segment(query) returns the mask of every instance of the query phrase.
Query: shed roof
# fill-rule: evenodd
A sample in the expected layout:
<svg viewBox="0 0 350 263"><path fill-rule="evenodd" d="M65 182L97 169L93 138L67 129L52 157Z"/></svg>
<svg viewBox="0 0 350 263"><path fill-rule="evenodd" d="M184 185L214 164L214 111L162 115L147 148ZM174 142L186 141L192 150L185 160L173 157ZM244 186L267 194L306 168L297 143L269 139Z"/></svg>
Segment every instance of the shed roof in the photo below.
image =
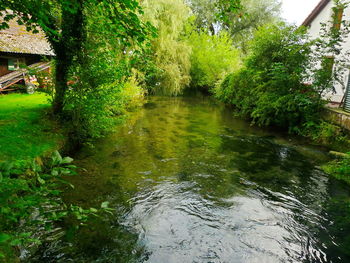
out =
<svg viewBox="0 0 350 263"><path fill-rule="evenodd" d="M302 24L304 26L310 26L314 19L321 13L324 8L330 1L331 0L321 0L318 4L309 15L304 21Z"/></svg>
<svg viewBox="0 0 350 263"><path fill-rule="evenodd" d="M0 52L16 53L29 54L44 55L53 56L55 55L53 51L51 46L47 40L44 33L40 29L38 33L27 32L25 25L19 25L14 18L13 20L8 21L9 27L8 29L0 30ZM0 15L0 23L3 22L3 18Z"/></svg>

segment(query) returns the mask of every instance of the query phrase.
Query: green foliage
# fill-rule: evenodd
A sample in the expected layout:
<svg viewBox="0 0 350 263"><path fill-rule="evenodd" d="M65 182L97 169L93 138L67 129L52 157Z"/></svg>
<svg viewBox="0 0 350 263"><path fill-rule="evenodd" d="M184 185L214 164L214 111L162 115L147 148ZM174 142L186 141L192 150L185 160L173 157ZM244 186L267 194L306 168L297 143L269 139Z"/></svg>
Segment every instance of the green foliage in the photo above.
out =
<svg viewBox="0 0 350 263"><path fill-rule="evenodd" d="M133 51L133 47L127 47L121 44L119 40L114 38L108 38L110 33L100 21L104 21L101 17L102 14L96 13L95 16L89 18L86 22L85 28L90 32L89 37L83 47L84 52L90 56L82 56L76 58L69 74L70 80L70 89L66 95L66 101L64 110L67 126L69 126L71 131L70 138L79 143L83 143L88 142L92 139L100 137L110 130L119 122L123 120L126 110L139 105L142 100L144 93L141 87L139 86L137 76L132 75L131 65L132 55L126 54L129 49Z"/></svg>
<svg viewBox="0 0 350 263"><path fill-rule="evenodd" d="M300 134L306 137L310 138L314 141L326 145L332 145L338 148L343 148L342 146L348 145L347 135L341 127L328 122L326 121L320 120L316 122L310 121L305 123L300 129Z"/></svg>
<svg viewBox="0 0 350 263"><path fill-rule="evenodd" d="M223 32L217 35L209 35L205 32L193 32L189 37L189 43L192 47L191 60L191 86L208 90L212 88L228 74L238 70L240 66L240 61L239 52L233 46L232 41L227 33Z"/></svg>
<svg viewBox="0 0 350 263"><path fill-rule="evenodd" d="M197 29L207 31L214 35L221 31L223 29L231 35L234 41L235 46L240 46L245 53L247 42L251 39L252 35L257 28L265 24L275 22L279 20L279 16L281 4L280 0L246 0L236 1L235 3L227 1L209 0L192 0L188 2L196 17L195 20L195 25ZM231 4L230 11L225 8L225 4Z"/></svg>
<svg viewBox="0 0 350 263"><path fill-rule="evenodd" d="M186 40L182 37L182 33L189 17L190 13L189 9L183 0L176 0L172 1L162 0L145 0L142 4L144 11L144 19L150 22L156 27L158 36L151 41L151 48L153 53L150 57L151 60L159 70L159 74L147 79L153 79L154 83L147 83L153 85L150 88L152 93L167 95L179 95L190 82L190 55L191 49ZM146 76L149 75L146 71Z"/></svg>
<svg viewBox="0 0 350 263"><path fill-rule="evenodd" d="M63 202L60 195L64 185L68 185L73 188L75 187L63 178L75 174L76 166L72 165L73 159L69 157L62 157L57 151L52 154L51 158L42 160L40 157L30 162L26 161L6 162L0 163L0 261L13 262L16 257L20 247L33 251L37 245L43 242L47 234L55 227L57 223L68 217L72 217L81 223L85 222L92 216L99 216L99 212L106 212L110 213L110 208L108 208L108 202L103 202L100 209L92 208L84 209L78 206L72 204L68 205Z"/></svg>
<svg viewBox="0 0 350 263"><path fill-rule="evenodd" d="M347 156L339 160L335 160L327 164L322 167L325 172L331 175L340 180L342 180L349 184L350 184L350 153L347 153Z"/></svg>
<svg viewBox="0 0 350 263"><path fill-rule="evenodd" d="M281 20L280 18L281 2L280 0L242 0L241 3L242 7L240 11L241 13L240 15L230 14L229 17L230 19L224 24L224 28L230 33L233 39L236 46L240 47L245 54L248 50L248 44L256 30L263 25L275 23Z"/></svg>
<svg viewBox="0 0 350 263"><path fill-rule="evenodd" d="M123 87L121 94L122 100L124 103L126 109L129 110L133 110L137 108L142 106L144 102L145 91L142 86L141 87L140 81L144 79L144 78L143 74L134 69L132 74L127 80L124 84Z"/></svg>
<svg viewBox="0 0 350 263"><path fill-rule="evenodd" d="M322 109L326 102L322 99L322 95L332 92L336 83L344 83L343 74L345 72L348 59L342 47L350 31L350 23L341 20L339 11L343 10L348 5L342 1L336 1L332 21L323 25L320 38L313 41L309 40L304 28L295 28L282 24L268 25L258 29L251 43L249 53L244 62L244 68L239 72L228 77L216 91L216 96L224 101L234 105L237 109L240 115L247 116L260 125L275 125L286 128L290 131L309 137L319 142L338 143L345 140L341 129L329 123L321 121L321 115Z"/></svg>
<svg viewBox="0 0 350 263"><path fill-rule="evenodd" d="M69 214L71 209L65 205L59 197L59 186L66 182L62 178L65 176L75 174L75 166L70 163L74 160L68 157L62 158L58 152L55 152L49 161L44 165L39 157L31 162L6 162L0 163L0 258L9 261L15 256L15 248L19 246L28 246L39 243L45 231L48 231L53 228L53 224ZM37 232L40 227L42 229L42 233Z"/></svg>
<svg viewBox="0 0 350 263"><path fill-rule="evenodd" d="M197 29L211 32L212 36L216 33L215 26L220 25L227 23L234 17L239 16L238 12L242 10L241 0L190 0L188 3L192 10L195 16L195 24Z"/></svg>
<svg viewBox="0 0 350 263"><path fill-rule="evenodd" d="M26 0L22 1L0 1L0 10L5 14L5 22L0 25L0 29L8 27L6 20L15 19L20 23L27 25L27 29L37 33L39 27L44 31L56 54L56 59L55 94L53 104L54 112L58 114L62 113L66 100L66 93L68 89L67 82L71 68L76 60L80 60L79 63L83 63L83 59L88 57L90 53L82 52L86 43L91 40L90 35L92 27L89 27L88 19L98 16L99 20L94 21L99 27L100 31L92 31L92 34L107 33L109 34L101 34L99 38L105 37L104 41L112 38L116 39L121 46L130 46L132 41L136 45L140 45L147 37L148 33L153 30L151 26L140 21L139 16L142 12L141 8L136 0L115 0L111 1L107 0L92 0L88 1L76 0L72 1L64 0Z"/></svg>
<svg viewBox="0 0 350 263"><path fill-rule="evenodd" d="M310 63L311 43L307 41L307 36L304 30L283 24L276 25L268 25L259 29L256 34L251 44L251 49L249 54L244 63L244 68L239 72L228 76L221 86L221 88L216 89L216 93L217 97L235 106L241 115L250 117L254 122L260 125L274 125L287 128L291 131L298 132L299 126L305 123L318 120L323 103L320 98L311 85L307 85L303 84L306 77Z"/></svg>

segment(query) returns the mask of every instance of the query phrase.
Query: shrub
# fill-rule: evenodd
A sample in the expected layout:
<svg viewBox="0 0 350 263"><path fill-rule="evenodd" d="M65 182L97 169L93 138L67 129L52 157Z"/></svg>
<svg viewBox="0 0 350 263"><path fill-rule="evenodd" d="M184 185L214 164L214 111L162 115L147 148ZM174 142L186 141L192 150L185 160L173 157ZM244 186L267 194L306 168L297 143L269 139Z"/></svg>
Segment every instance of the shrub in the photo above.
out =
<svg viewBox="0 0 350 263"><path fill-rule="evenodd" d="M191 87L203 89L207 91L212 88L228 74L238 70L241 64L238 50L234 48L231 38L225 31L217 35L208 35L208 33L201 31L203 32L193 32L189 37L189 43L192 47L191 60Z"/></svg>
<svg viewBox="0 0 350 263"><path fill-rule="evenodd" d="M75 174L75 166L70 163L74 160L68 157L62 158L58 152L55 152L49 160L43 160L38 158L30 163L23 161L0 163L0 262L15 262L16 255L20 246L32 250L35 245L40 243L45 239L45 235L54 228L54 224L68 216L72 216L80 221L84 221L88 219L89 215L97 215L98 210L93 208L87 209L83 209L74 205L67 206L62 200L60 196L62 184L69 183L63 180L63 177Z"/></svg>
<svg viewBox="0 0 350 263"><path fill-rule="evenodd" d="M348 154L343 158L339 160L336 160L327 164L322 167L324 171L331 175L340 180L342 180L349 184L350 184L350 153L346 153Z"/></svg>
<svg viewBox="0 0 350 263"><path fill-rule="evenodd" d="M90 139L98 138L102 136L113 128L123 117L126 107L122 92L124 86L122 83L102 84L92 89L89 85L84 85L81 81L74 84L80 87L74 88L68 92L65 108L65 113L69 121L67 123L69 125L70 134L70 138L75 143L89 143Z"/></svg>
<svg viewBox="0 0 350 263"><path fill-rule="evenodd" d="M301 127L300 132L301 135L311 138L312 140L321 144L333 145L337 148L345 148L343 147L349 144L346 133L343 128L334 124L330 123L326 121L321 120L317 122L310 121L306 123Z"/></svg>
<svg viewBox="0 0 350 263"><path fill-rule="evenodd" d="M263 27L258 30L251 44L250 53L244 61L244 67L237 73L229 75L215 91L216 96L220 99L234 105L240 115L246 116L252 119L254 123L261 125L274 125L287 128L291 131L295 132L299 132L300 127L305 123L319 120L319 116L323 103L319 94L315 91L313 86L304 84L308 77L308 70L311 64L310 57L312 43L308 41L306 33L304 29L286 25L281 23L276 25L268 25Z"/></svg>
<svg viewBox="0 0 350 263"><path fill-rule="evenodd" d="M143 74L142 74L136 70L133 70L133 73L131 77L124 83L123 88L121 92L121 97L124 105L127 110L133 110L143 105L144 101L145 94L145 90L141 87L140 80L143 79Z"/></svg>

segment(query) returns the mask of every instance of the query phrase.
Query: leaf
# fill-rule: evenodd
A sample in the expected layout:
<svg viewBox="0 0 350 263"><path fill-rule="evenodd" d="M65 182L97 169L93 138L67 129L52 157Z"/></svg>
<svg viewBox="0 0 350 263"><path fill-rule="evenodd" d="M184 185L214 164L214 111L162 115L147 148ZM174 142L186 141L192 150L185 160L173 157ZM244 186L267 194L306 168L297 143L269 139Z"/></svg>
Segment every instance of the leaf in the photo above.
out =
<svg viewBox="0 0 350 263"><path fill-rule="evenodd" d="M74 159L70 157L64 157L61 162L61 164L68 164L72 163Z"/></svg>
<svg viewBox="0 0 350 263"><path fill-rule="evenodd" d="M109 204L109 202L107 201L101 203L101 208L105 208L103 209L108 208Z"/></svg>
<svg viewBox="0 0 350 263"><path fill-rule="evenodd" d="M11 241L10 244L12 246L17 246L21 244L22 243L20 239L15 239Z"/></svg>
<svg viewBox="0 0 350 263"><path fill-rule="evenodd" d="M97 213L99 211L95 208L90 208L90 212Z"/></svg>
<svg viewBox="0 0 350 263"><path fill-rule="evenodd" d="M3 243L9 240L11 237L10 235L4 233L0 233L0 243Z"/></svg>
<svg viewBox="0 0 350 263"><path fill-rule="evenodd" d="M37 179L40 184L45 184L45 180L43 179L39 176L37 176Z"/></svg>
<svg viewBox="0 0 350 263"><path fill-rule="evenodd" d="M62 163L62 157L58 151L54 151L56 152L53 152L52 157L53 165L58 165Z"/></svg>
<svg viewBox="0 0 350 263"><path fill-rule="evenodd" d="M57 169L53 169L51 172L51 175L54 176L58 176L59 173Z"/></svg>

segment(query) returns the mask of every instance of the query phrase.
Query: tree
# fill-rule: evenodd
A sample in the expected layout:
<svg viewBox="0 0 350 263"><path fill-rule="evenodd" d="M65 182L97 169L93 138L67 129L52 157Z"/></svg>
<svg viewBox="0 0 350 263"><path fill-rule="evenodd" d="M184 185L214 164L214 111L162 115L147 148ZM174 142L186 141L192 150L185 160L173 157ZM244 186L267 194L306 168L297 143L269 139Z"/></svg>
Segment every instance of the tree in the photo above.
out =
<svg viewBox="0 0 350 263"><path fill-rule="evenodd" d="M308 36L305 29L292 26L288 26L283 23L261 26L255 33L249 54L245 59L243 67L239 72L229 75L222 84L220 89L215 90L217 97L235 106L239 114L245 116L249 117L257 124L265 126L272 125L289 129L292 132L300 132L301 127L315 123L319 120L320 113L323 106L323 102L312 85L306 85L305 81L310 78L312 62L310 58L312 51L312 46L313 42L308 40Z"/></svg>
<svg viewBox="0 0 350 263"><path fill-rule="evenodd" d="M196 17L196 25L199 30L209 30L212 34L216 34L215 26L224 23L228 23L228 22L232 15L237 15L237 11L241 10L242 6L241 5L241 0L228 0L230 1L224 0L188 0L188 3L192 10L192 11Z"/></svg>
<svg viewBox="0 0 350 263"><path fill-rule="evenodd" d="M154 25L157 30L158 36L151 41L152 54L150 58L159 70L159 74L154 78L153 91L158 94L169 95L177 95L181 93L184 88L190 83L190 55L191 49L188 43L182 36L184 29L190 15L190 10L183 0L175 0L171 1L167 0L145 0L142 5L144 9L144 19Z"/></svg>
<svg viewBox="0 0 350 263"><path fill-rule="evenodd" d="M237 46L241 47L242 51L246 53L247 51L247 44L252 38L255 31L261 26L277 22L280 20L281 0L242 0L242 11L243 15L239 16L234 16L230 15L230 19L224 24L224 28L229 31L235 42Z"/></svg>
<svg viewBox="0 0 350 263"><path fill-rule="evenodd" d="M56 55L56 77L55 94L53 104L54 113L62 113L65 101L65 95L68 88L67 83L69 73L69 69L72 65L73 61L87 55L83 53L83 48L86 38L86 33L85 26L86 18L92 15L91 10L103 14L105 29L113 33L110 37L118 38L119 42L128 45L131 38L138 44L144 41L150 27L140 21L139 16L142 12L137 0L24 0L18 1L6 0L0 2L0 10L4 15L4 22L0 25L0 29L8 27L7 21L11 19L16 19L18 23L26 25L28 31L38 32L39 26L44 32Z"/></svg>
<svg viewBox="0 0 350 263"><path fill-rule="evenodd" d="M215 10L215 1L209 0L190 0L189 4L192 10L196 17L195 22L197 29L201 31L202 30L208 30L212 33L210 34L215 34L215 29L214 27L217 20L214 14L213 15L213 10Z"/></svg>
<svg viewBox="0 0 350 263"><path fill-rule="evenodd" d="M223 31L216 35L209 35L205 32L193 32L189 37L189 43L192 47L191 60L191 88L200 88L208 91L223 79L226 75L240 69L240 55L237 49L233 45L231 37L228 33Z"/></svg>
<svg viewBox="0 0 350 263"><path fill-rule="evenodd" d="M256 29L260 26L278 20L281 4L280 0L239 0L239 6L236 4L229 12L223 5L224 1L200 0L191 0L189 3L196 17L196 24L199 29L210 30L211 34L214 34L223 29L227 30L233 37L236 43L245 45L248 39L250 39Z"/></svg>

